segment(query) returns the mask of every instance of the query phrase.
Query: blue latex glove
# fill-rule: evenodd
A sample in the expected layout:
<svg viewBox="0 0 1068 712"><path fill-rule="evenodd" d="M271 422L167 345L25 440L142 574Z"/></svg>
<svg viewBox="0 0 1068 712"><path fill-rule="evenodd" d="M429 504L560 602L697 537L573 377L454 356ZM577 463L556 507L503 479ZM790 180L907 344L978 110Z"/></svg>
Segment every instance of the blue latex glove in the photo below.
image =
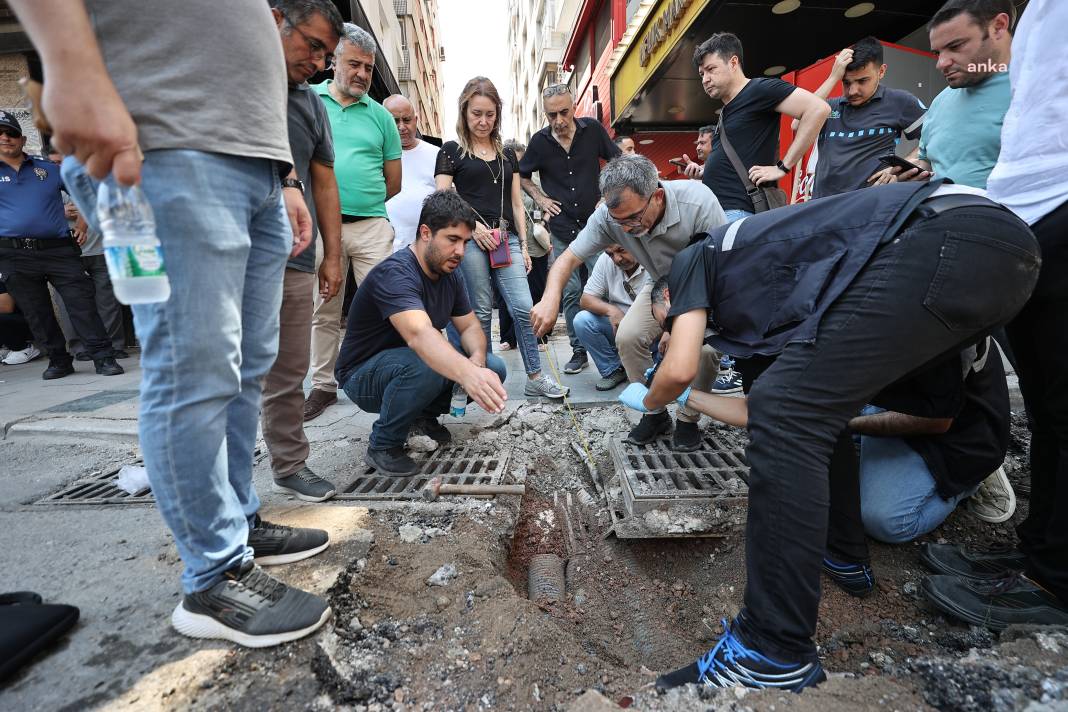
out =
<svg viewBox="0 0 1068 712"><path fill-rule="evenodd" d="M649 412L642 402L650 390L645 385L638 383L630 383L618 397L619 401L628 407L643 413Z"/></svg>
<svg viewBox="0 0 1068 712"><path fill-rule="evenodd" d="M643 379L647 385L650 383L656 371L656 366L652 366L643 373Z"/></svg>
<svg viewBox="0 0 1068 712"><path fill-rule="evenodd" d="M676 399L677 403L681 406L685 406L693 388L688 386Z"/></svg>

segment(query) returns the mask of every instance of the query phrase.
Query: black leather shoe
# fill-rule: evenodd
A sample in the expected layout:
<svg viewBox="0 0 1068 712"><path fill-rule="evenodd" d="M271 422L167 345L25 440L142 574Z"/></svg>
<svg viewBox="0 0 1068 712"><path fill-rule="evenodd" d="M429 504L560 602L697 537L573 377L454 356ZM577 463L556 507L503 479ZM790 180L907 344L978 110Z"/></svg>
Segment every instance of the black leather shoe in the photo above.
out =
<svg viewBox="0 0 1068 712"><path fill-rule="evenodd" d="M701 433L697 423L692 423L679 420L676 422L672 445L673 450L681 452L693 452L700 448L701 444Z"/></svg>
<svg viewBox="0 0 1068 712"><path fill-rule="evenodd" d="M74 358L76 361L87 362L92 360L91 355L87 352L83 351L75 354Z"/></svg>
<svg viewBox="0 0 1068 712"><path fill-rule="evenodd" d="M420 470L419 465L405 453L402 447L396 447L380 450L372 449L368 447L365 456L365 461L369 466L373 467L381 474L393 477L408 477L418 474Z"/></svg>
<svg viewBox="0 0 1068 712"><path fill-rule="evenodd" d="M672 428L671 416L665 411L657 414L644 414L637 425L632 429L626 438L626 442L637 445L645 445L651 443L658 437L671 432Z"/></svg>
<svg viewBox="0 0 1068 712"><path fill-rule="evenodd" d="M56 362L50 361L49 365L41 377L45 380L52 380L64 377L76 372L71 362Z"/></svg>
<svg viewBox="0 0 1068 712"><path fill-rule="evenodd" d="M123 374L125 372L122 366L118 364L113 356L94 360L96 373L100 375L110 376Z"/></svg>
<svg viewBox="0 0 1068 712"><path fill-rule="evenodd" d="M113 353L114 359L121 360L130 358L130 354L124 350L115 350Z"/></svg>

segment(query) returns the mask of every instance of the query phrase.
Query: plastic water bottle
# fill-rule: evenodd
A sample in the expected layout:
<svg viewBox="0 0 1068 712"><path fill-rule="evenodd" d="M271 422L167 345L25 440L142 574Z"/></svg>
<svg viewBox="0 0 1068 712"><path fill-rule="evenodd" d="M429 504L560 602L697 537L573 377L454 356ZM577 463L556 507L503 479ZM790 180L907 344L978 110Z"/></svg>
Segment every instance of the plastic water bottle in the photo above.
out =
<svg viewBox="0 0 1068 712"><path fill-rule="evenodd" d="M139 186L121 186L111 176L99 186L97 197L97 216L103 236L103 247L109 274L116 298L124 304L140 304L166 301L170 295L170 287L164 264L162 249L156 234L154 217L150 204Z"/></svg>
<svg viewBox="0 0 1068 712"><path fill-rule="evenodd" d="M454 385L450 406L450 415L457 418L463 417L465 415L468 396L464 388L458 383Z"/></svg>

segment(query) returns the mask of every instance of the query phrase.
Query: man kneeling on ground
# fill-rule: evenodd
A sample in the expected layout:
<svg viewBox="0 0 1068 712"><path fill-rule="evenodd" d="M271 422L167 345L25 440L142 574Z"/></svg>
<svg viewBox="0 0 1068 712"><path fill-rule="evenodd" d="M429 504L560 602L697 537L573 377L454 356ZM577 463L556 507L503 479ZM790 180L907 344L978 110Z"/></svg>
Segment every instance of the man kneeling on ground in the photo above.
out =
<svg viewBox="0 0 1068 712"><path fill-rule="evenodd" d="M637 293L646 285L647 273L630 252L622 246L613 244L608 246L598 259L581 295L579 305L582 310L575 316L574 325L577 338L587 352L591 354L601 376L595 387L598 391L608 391L628 380L616 344L616 335L620 323L633 303Z"/></svg>
<svg viewBox="0 0 1068 712"><path fill-rule="evenodd" d="M454 385L459 383L473 401L490 413L502 412L507 396L502 384L507 372L503 361L487 351L487 341L471 307L462 277L457 272L476 223L475 211L452 189L432 193L423 203L416 240L412 245L397 252L371 270L353 300L335 374L347 396L362 410L380 414L372 427L365 461L384 475L413 476L420 468L402 449L413 424L441 444L452 440L449 431L436 420L448 410ZM459 333L464 354L452 347L441 332L450 321Z"/></svg>

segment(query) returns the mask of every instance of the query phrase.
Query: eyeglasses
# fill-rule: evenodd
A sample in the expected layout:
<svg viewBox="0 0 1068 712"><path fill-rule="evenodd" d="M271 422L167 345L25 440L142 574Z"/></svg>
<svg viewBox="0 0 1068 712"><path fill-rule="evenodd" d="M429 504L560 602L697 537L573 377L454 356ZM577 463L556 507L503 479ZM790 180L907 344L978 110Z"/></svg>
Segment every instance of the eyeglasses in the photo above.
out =
<svg viewBox="0 0 1068 712"><path fill-rule="evenodd" d="M0 134L9 138L17 139L22 137L22 133L13 129L7 128L0 128Z"/></svg>
<svg viewBox="0 0 1068 712"><path fill-rule="evenodd" d="M641 211L624 218L612 218L614 222L623 228L636 228L642 226L642 222L651 204L653 196L651 194L645 206Z"/></svg>
<svg viewBox="0 0 1068 712"><path fill-rule="evenodd" d="M289 19L289 17L283 14L287 24L294 30L300 34L307 44L313 56L320 56L326 61L326 69L332 68L334 63L334 59L333 55L321 41L308 35Z"/></svg>
<svg viewBox="0 0 1068 712"><path fill-rule="evenodd" d="M547 86L543 91L543 98L547 98L553 96L566 94L570 94L571 92L569 85L561 83L562 84L555 84Z"/></svg>

